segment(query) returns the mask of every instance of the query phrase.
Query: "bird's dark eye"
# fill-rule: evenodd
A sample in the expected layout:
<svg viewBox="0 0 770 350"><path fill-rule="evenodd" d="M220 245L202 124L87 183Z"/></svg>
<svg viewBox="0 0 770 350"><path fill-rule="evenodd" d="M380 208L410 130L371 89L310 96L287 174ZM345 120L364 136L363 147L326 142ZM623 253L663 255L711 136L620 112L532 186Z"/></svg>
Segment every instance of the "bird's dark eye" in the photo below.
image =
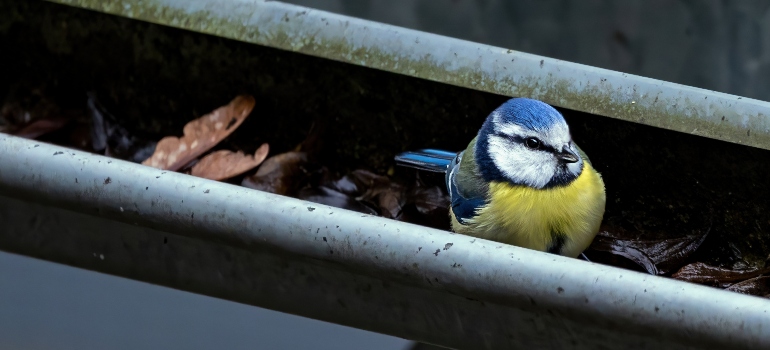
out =
<svg viewBox="0 0 770 350"><path fill-rule="evenodd" d="M537 149L541 147L541 142L539 139L532 137L525 139L525 144L528 148L533 149Z"/></svg>

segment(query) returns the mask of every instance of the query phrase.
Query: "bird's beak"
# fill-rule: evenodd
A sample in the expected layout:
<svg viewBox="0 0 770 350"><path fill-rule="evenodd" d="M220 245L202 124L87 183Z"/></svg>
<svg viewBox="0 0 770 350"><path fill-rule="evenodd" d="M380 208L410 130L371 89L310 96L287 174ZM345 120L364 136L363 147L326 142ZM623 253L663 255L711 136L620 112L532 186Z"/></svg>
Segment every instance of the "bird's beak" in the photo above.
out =
<svg viewBox="0 0 770 350"><path fill-rule="evenodd" d="M557 155L559 159L567 163L573 163L578 162L579 158L579 156L567 146L565 146L562 151L562 152Z"/></svg>

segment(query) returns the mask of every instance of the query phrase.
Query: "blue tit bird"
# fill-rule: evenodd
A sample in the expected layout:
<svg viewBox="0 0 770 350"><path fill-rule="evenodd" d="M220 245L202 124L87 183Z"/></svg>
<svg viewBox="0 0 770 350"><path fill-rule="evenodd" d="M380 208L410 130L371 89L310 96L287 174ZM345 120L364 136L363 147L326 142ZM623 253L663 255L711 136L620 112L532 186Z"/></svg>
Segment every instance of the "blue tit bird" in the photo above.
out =
<svg viewBox="0 0 770 350"><path fill-rule="evenodd" d="M568 125L561 114L548 104L528 98L512 98L489 114L476 136L462 152L457 153L430 149L396 155L397 164L424 170L445 173L446 185L451 200L450 217L452 230L462 234L571 257L577 257L587 248L599 230L605 208L605 187L601 175L594 169L585 153L573 142Z"/></svg>

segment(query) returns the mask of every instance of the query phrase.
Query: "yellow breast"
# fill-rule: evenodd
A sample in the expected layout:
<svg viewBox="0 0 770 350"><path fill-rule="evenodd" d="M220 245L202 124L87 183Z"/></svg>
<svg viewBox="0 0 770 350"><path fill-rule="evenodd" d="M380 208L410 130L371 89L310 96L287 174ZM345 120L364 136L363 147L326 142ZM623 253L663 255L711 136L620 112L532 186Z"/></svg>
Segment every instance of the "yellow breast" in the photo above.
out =
<svg viewBox="0 0 770 350"><path fill-rule="evenodd" d="M545 251L551 246L555 232L564 237L564 244L560 253L566 256L577 257L591 242L598 231L602 220L606 200L604 183L599 174L586 162L580 176L567 186L541 190L520 186L515 186L502 182L494 182L490 184L489 203L478 211L478 215L466 225L459 224L452 213L452 226L456 232L537 250Z"/></svg>

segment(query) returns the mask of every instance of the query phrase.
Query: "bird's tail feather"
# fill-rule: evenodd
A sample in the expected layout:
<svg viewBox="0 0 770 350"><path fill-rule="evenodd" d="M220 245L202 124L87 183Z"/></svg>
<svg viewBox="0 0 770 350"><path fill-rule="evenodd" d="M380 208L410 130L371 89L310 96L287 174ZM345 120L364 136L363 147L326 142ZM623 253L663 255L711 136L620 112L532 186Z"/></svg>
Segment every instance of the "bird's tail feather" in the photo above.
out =
<svg viewBox="0 0 770 350"><path fill-rule="evenodd" d="M422 150L406 152L396 155L395 159L397 165L414 168L422 170L442 173L446 172L452 162L458 153L432 149L424 149Z"/></svg>

